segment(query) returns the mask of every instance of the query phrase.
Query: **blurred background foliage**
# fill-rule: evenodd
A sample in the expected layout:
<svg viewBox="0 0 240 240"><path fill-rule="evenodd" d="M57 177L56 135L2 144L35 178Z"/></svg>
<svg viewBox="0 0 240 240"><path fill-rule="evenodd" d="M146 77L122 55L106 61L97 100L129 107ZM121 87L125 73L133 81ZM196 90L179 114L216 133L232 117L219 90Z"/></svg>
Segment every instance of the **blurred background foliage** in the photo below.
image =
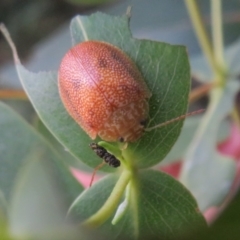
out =
<svg viewBox="0 0 240 240"><path fill-rule="evenodd" d="M201 52L185 7L184 1L174 0L131 0L52 0L0 0L0 22L4 22L9 30L24 64L29 70L38 71L57 70L62 57L72 44L69 33L69 23L71 18L78 14L86 15L99 11L114 15L123 15L129 5L133 6L130 27L134 37L139 38L144 38L176 44L186 45L191 59L198 57ZM11 91L22 89L17 76L8 45L0 34L0 90L8 91L6 96L0 92L1 100L23 116L32 126L53 144L62 154L65 159L70 159L71 166L83 168L83 166L59 146L37 118L36 114L24 94ZM214 224L209 233L201 233L197 236L201 239L227 239L240 239L240 218L238 214L240 210L239 192L236 198ZM229 46L240 38L240 0L235 0L223 1L223 14L225 46ZM27 182L31 182L36 177L33 173L32 177L30 172L40 168L43 174L39 174L39 179L46 179L54 184L58 177L47 178L55 174L44 170L49 169L49 164L56 167L55 157L49 162L26 164L22 172L28 173L25 177ZM8 239L6 229L5 215L7 211L5 204L6 199L2 199L0 191L0 232L2 239ZM204 18L204 22L210 32L210 15L209 0L198 0ZM19 221L18 216L22 216L21 212L15 212L16 214L12 216L13 230L27 225L33 227L39 225L38 221L31 224L25 223L13 225ZM209 100L205 97L189 106L193 109L204 108ZM71 202L78 191L82 190L82 186L73 184L77 187L68 193L72 196L66 201ZM60 191L52 197L51 186L43 194L48 194L51 199L62 196ZM13 205L17 209L24 200L18 194ZM53 222L63 213L58 208L50 218ZM63 160L57 164L57 171L62 171L62 166L67 163ZM240 112L240 94L235 99ZM193 88L201 84L193 78ZM43 222L49 215L42 217L39 221ZM25 185L25 190L35 186ZM3 157L0 147L0 163ZM37 206L42 206L43 202L39 201ZM23 173L18 173L14 177L18 177ZM43 187L49 184L43 182ZM69 176L70 182L74 180ZM37 137L34 141L40 141ZM14 149L18 147L13 144ZM24 196L28 197L25 191ZM89 170L85 165L85 170ZM75 232L70 232L75 236Z"/></svg>
<svg viewBox="0 0 240 240"><path fill-rule="evenodd" d="M139 38L144 38L176 44L186 45L191 57L200 53L200 49L185 7L184 1L171 0L167 1L152 0L148 1L140 0L94 0L90 1L82 0L77 1L57 0L4 0L0 2L0 21L5 23L9 30L18 50L20 57L28 69L33 71L48 70L57 70L61 59L71 45L68 24L71 18L77 14L87 15L97 11L101 11L110 14L117 15L121 15L125 13L128 6L132 6L132 14L130 27L134 37ZM5 88L13 88L17 89L22 88L20 84L13 66L9 61L12 59L11 52L5 40L0 35L0 87ZM228 1L223 1L224 18L224 36L226 46L232 43L239 37L239 17L238 10L240 4L238 0L230 0ZM204 17L204 21L207 27L210 28L210 16L209 0L202 0L198 2ZM194 82L193 86L198 85L198 82ZM206 99L203 99L202 103L206 103ZM18 109L22 106L17 106Z"/></svg>

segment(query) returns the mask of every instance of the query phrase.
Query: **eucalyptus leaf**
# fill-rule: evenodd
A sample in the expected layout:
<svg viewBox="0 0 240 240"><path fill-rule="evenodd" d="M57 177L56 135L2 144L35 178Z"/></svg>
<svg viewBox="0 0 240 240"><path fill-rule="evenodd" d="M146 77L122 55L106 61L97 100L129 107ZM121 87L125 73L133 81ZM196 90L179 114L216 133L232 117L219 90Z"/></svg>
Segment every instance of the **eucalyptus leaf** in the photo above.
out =
<svg viewBox="0 0 240 240"><path fill-rule="evenodd" d="M47 139L50 144L51 142L51 146L61 155L64 162L67 166L74 168L83 170L85 172L91 172L92 174L92 168L91 168L85 164L83 163L85 162L80 161L75 157L71 154L70 154L68 150L64 148L64 147L51 133L45 126L39 118L38 118L34 125L38 132L42 134L43 135L45 139Z"/></svg>
<svg viewBox="0 0 240 240"><path fill-rule="evenodd" d="M77 237L73 238L76 231L65 218L68 206L72 200L67 196L74 186L69 186L67 189L61 184L62 178L56 174L60 174L48 162L52 160L47 156L43 156L42 152L35 151L32 156L30 155L24 167L18 174L14 188L10 205L9 218L9 228L12 235L17 237L28 236L35 239L56 239L60 240L71 239L78 239Z"/></svg>
<svg viewBox="0 0 240 240"><path fill-rule="evenodd" d="M161 166L173 163L182 159L184 156L187 150L189 145L193 139L198 127L201 122L202 118L202 116L198 115L199 116L195 116L187 118L184 123L180 136L171 150L168 154L160 164ZM226 120L225 120L220 123L219 132L218 130L216 141L220 142L224 140L229 136L230 132L230 121Z"/></svg>
<svg viewBox="0 0 240 240"><path fill-rule="evenodd" d="M157 124L179 116L186 112L190 81L189 72L189 65L185 47L177 46L145 40L132 39L128 26L129 17L111 17L101 13L97 13L87 17L82 17L78 16L71 22L71 29L74 41L75 42L86 40L84 36L91 39L106 41L119 47L127 53L136 63L142 73L153 95L150 100L150 117L149 126L153 126ZM99 158L90 150L88 146L91 140L68 114L64 108L59 97L57 85L57 74L50 72L46 73L42 72L37 74L29 72L22 65L17 64L18 73L25 90L28 95L41 119L48 128L71 153L90 166L95 166L99 164ZM143 137L137 142L129 145L127 149L123 154L132 160L140 167L148 167L153 165L162 160L177 139L182 125L182 121L145 133ZM104 168L110 171L110 168Z"/></svg>
<svg viewBox="0 0 240 240"><path fill-rule="evenodd" d="M3 100L3 104L4 103L9 106L9 107L13 109L26 120L26 121L30 123L30 124L34 122L34 120L36 117L36 113L33 108L31 103L26 99L27 100L20 100L20 101L16 99L9 99L7 100Z"/></svg>
<svg viewBox="0 0 240 240"><path fill-rule="evenodd" d="M206 223L204 218L199 211L196 201L188 190L181 184L173 178L166 174L157 171L147 170L140 173L140 181L139 208L139 226L141 239L147 239L148 233L150 232L154 235L156 239L177 239L182 235L186 234L186 232L193 232L200 229L206 229Z"/></svg>
<svg viewBox="0 0 240 240"><path fill-rule="evenodd" d="M14 240L10 235L8 229L7 222L6 220L1 218L2 217L0 212L0 230L1 228L0 233L0 239L3 240Z"/></svg>
<svg viewBox="0 0 240 240"><path fill-rule="evenodd" d="M198 201L199 206L202 211L206 210L209 206L215 206L220 204L228 193L234 179L236 170L236 163L229 157L224 156L217 152L216 145L216 139L220 124L231 110L234 102L235 93L239 90L240 86L239 81L231 81L226 83L225 89L215 89L212 96L212 100L204 118L195 135L194 139L190 145L185 157L180 178L181 182L191 191Z"/></svg>
<svg viewBox="0 0 240 240"><path fill-rule="evenodd" d="M111 221L114 216L115 212L113 212L111 217L97 230L91 230L100 238L104 236L108 239L176 239L187 232L193 231L206 228L205 220L198 210L197 203L188 191L175 179L164 173L151 170L140 171L137 179L139 188L137 189L138 193L136 201L137 205L136 208L138 212L134 213L133 206L129 206L128 211L124 211L124 215L115 225L111 225ZM99 210L111 193L119 177L115 175L109 175L98 182L89 189L84 191L76 200L73 204L68 215L75 217L79 221L83 221Z"/></svg>
<svg viewBox="0 0 240 240"><path fill-rule="evenodd" d="M0 219L5 220L7 220L8 210L8 204L5 198L4 194L0 189Z"/></svg>
<svg viewBox="0 0 240 240"><path fill-rule="evenodd" d="M76 197L83 189L81 185L74 179L69 170L63 163L60 155L58 155L38 133L12 110L4 104L0 103L0 157L1 166L0 171L0 188L2 191L1 199L8 203L7 210L9 218L9 225L12 233L18 235L29 235L38 233L44 230L44 226L49 228L60 221L64 222L66 211L69 206Z"/></svg>
<svg viewBox="0 0 240 240"><path fill-rule="evenodd" d="M6 202L10 201L12 188L14 184L17 174L19 170L22 166L31 149L36 147L35 142L31 140L33 138L32 134L29 130L29 126L12 111L5 105L0 102L0 156L0 188L2 191L2 197Z"/></svg>

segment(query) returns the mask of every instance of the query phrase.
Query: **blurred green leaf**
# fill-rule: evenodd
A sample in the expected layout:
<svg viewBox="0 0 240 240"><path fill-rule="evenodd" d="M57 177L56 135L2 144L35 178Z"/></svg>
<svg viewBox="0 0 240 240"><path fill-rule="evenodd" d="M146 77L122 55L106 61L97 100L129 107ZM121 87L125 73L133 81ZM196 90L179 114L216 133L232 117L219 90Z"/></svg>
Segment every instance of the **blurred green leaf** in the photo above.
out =
<svg viewBox="0 0 240 240"><path fill-rule="evenodd" d="M8 224L7 213L7 203L2 192L1 193L1 189L0 192L0 239L3 240L11 240L10 236L9 235L8 227L7 222Z"/></svg>
<svg viewBox="0 0 240 240"><path fill-rule="evenodd" d="M127 212L119 222L115 225L111 225L111 221L114 215L114 212L111 218L101 226L100 230L93 230L97 236L104 236L108 239L135 239L135 235L140 236L136 239L176 239L187 232L195 231L200 228L204 229L206 226L205 220L198 210L197 203L191 195L178 181L166 174L159 172L150 170L140 171L138 177L138 198L135 202L137 203L137 218L135 215L131 205ZM98 182L89 189L83 192L72 205L69 214L81 221L86 219L99 210L109 196L117 180L117 176L115 175L109 175Z"/></svg>
<svg viewBox="0 0 240 240"><path fill-rule="evenodd" d="M4 194L1 190L0 188L0 221L1 219L3 220L7 220L8 208L8 204L5 198Z"/></svg>
<svg viewBox="0 0 240 240"><path fill-rule="evenodd" d="M186 112L190 80L189 77L189 66L185 47L179 46L172 46L168 44L144 40L132 39L128 26L128 17L111 17L101 13L97 13L87 17L76 16L71 23L71 29L74 42L84 41L83 30L90 40L91 39L106 41L119 47L125 51L136 63L140 69L153 95L150 100L150 127L157 124L181 115ZM20 79L36 110L44 123L66 148L77 157L90 166L95 166L99 164L99 159L88 146L91 140L68 114L64 108L59 98L56 73L41 73L35 74L29 72L20 65L17 68ZM177 139L182 125L182 121L167 126L147 133L137 142L129 145L125 154L136 160L139 167L148 167L153 165L162 160ZM104 169L112 171L109 167Z"/></svg>
<svg viewBox="0 0 240 240"><path fill-rule="evenodd" d="M31 124L32 124L34 120L36 117L36 113L32 106L32 105L27 99L25 100L19 100L21 101L14 99L9 99L7 100L3 100L2 102L9 106L11 108L24 118L25 120Z"/></svg>
<svg viewBox="0 0 240 240"><path fill-rule="evenodd" d="M9 202L11 195L12 188L14 184L17 174L24 162L32 148L36 147L35 142L31 140L33 138L32 134L29 130L29 126L6 106L0 103L1 114L0 115L0 162L1 166L0 171L0 188L6 201Z"/></svg>
<svg viewBox="0 0 240 240"><path fill-rule="evenodd" d="M1 214L0 216L0 239L3 240L14 240L9 234L7 224L7 222L2 219L1 218Z"/></svg>
<svg viewBox="0 0 240 240"><path fill-rule="evenodd" d="M60 155L52 149L44 139L29 125L8 107L0 103L0 158L0 187L4 198L8 204L9 224L12 234L17 235L22 235L27 236L33 233L39 233L45 229L47 231L52 227L57 225L60 221L64 222L67 209L76 197L83 189L81 185L73 178L67 166L64 165Z"/></svg>
<svg viewBox="0 0 240 240"><path fill-rule="evenodd" d="M181 182L191 191L196 198L200 208L203 211L209 207L219 205L223 200L231 187L236 171L236 165L234 161L228 157L224 156L217 152L216 145L216 139L219 129L221 121L226 117L231 110L234 102L234 97L240 86L238 81L231 81L226 83L226 86L224 90L216 89L214 93L216 94L212 100L206 114L197 131L194 139L190 145L185 157L180 178Z"/></svg>
<svg viewBox="0 0 240 240"><path fill-rule="evenodd" d="M193 139L198 127L201 122L202 118L202 116L198 115L200 116L195 116L187 118L184 123L180 136L171 150L160 164L161 166L173 163L174 162L181 160L185 154L189 145ZM217 142L220 142L224 140L229 136L230 132L230 122L227 120L223 120L220 124L219 130L217 134L217 139L216 137Z"/></svg>
<svg viewBox="0 0 240 240"><path fill-rule="evenodd" d="M41 150L39 152L35 151L33 155L29 157L23 169L19 172L13 191L9 214L9 227L12 235L17 237L26 236L42 239L46 239L53 236L55 237L50 239L69 239L72 234L70 224L65 220L67 209L74 198L68 199L68 192L71 192L70 181L68 189L64 188L61 177L58 172L52 168L56 167L51 164L51 158L43 154ZM78 194L82 190L79 188Z"/></svg>

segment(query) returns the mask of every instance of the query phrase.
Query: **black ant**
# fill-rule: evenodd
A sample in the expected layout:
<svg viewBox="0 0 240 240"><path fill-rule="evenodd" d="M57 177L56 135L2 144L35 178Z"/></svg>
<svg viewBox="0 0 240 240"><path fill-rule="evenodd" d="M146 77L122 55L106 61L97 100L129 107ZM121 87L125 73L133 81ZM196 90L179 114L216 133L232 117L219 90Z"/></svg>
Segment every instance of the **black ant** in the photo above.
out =
<svg viewBox="0 0 240 240"><path fill-rule="evenodd" d="M116 168L120 166L121 164L120 160L118 159L113 155L108 152L107 151L104 147L101 146L96 143L92 143L89 145L94 152L101 158L104 160L102 163L95 168L91 179L90 186L91 187L93 180L98 169L100 168L106 163L110 166Z"/></svg>

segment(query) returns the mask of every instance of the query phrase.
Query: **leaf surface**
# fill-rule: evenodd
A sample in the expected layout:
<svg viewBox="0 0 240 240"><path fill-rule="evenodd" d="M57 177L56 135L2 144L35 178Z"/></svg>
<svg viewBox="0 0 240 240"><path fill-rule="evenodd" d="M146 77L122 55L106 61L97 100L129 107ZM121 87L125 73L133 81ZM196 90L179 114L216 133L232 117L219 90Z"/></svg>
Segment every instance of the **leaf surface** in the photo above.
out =
<svg viewBox="0 0 240 240"><path fill-rule="evenodd" d="M60 155L49 146L48 142L18 115L4 104L0 103L0 159L1 166L0 170L1 208L4 204L6 214L8 217L10 231L18 236L45 233L54 226L58 226L60 221L64 226L65 220L65 215L68 208L73 201L83 188L72 176L68 168L63 162Z"/></svg>
<svg viewBox="0 0 240 240"><path fill-rule="evenodd" d="M176 239L187 232L190 232L201 228L205 229L206 225L205 220L199 211L195 200L185 187L173 178L164 173L151 170L139 171L138 180L139 187L137 201L135 198L137 205L137 214L133 209L134 207L130 204L125 214L116 225L112 225L111 221L115 213L114 211L109 220L102 225L99 231L97 229L95 233L99 236L106 236L110 239L135 239L136 235L140 239L147 239L149 236L152 239ZM81 221L86 219L99 210L110 194L118 179L117 175L113 174L114 175L109 175L98 182L89 189L84 191L76 200L71 207L69 214Z"/></svg>

